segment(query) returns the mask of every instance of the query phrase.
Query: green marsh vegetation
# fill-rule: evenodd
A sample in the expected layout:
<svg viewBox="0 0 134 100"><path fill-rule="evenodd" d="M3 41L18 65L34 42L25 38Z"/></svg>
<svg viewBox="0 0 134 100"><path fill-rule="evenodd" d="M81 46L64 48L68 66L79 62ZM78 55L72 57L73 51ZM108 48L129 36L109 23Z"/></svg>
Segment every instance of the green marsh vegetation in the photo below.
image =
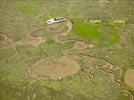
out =
<svg viewBox="0 0 134 100"><path fill-rule="evenodd" d="M102 45L100 44L107 45L111 45L119 42L120 38L118 29L114 26L107 23L108 24L103 23L105 24L101 23L103 24L95 24L82 22L78 21L79 22L75 22L74 24L73 31L71 32L75 33L81 37L91 42L95 41L98 43L96 44Z"/></svg>

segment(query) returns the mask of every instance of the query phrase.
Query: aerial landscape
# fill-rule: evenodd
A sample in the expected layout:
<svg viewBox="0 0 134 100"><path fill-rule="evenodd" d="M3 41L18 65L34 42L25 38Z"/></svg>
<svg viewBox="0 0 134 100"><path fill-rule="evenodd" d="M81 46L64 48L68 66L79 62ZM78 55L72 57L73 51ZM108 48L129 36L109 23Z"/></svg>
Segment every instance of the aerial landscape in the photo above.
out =
<svg viewBox="0 0 134 100"><path fill-rule="evenodd" d="M134 0L0 0L0 100L134 100Z"/></svg>

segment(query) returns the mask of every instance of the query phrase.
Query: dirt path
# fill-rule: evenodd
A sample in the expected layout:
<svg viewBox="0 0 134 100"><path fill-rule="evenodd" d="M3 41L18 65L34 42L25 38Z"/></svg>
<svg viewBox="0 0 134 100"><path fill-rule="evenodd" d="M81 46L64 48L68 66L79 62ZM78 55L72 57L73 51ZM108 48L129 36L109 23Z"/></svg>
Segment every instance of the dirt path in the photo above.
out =
<svg viewBox="0 0 134 100"><path fill-rule="evenodd" d="M9 33L0 32L0 37L1 35L4 39L2 42L1 46L0 44L0 49L7 49L15 45L14 44L15 39L12 37L11 37Z"/></svg>
<svg viewBox="0 0 134 100"><path fill-rule="evenodd" d="M14 41L16 40L9 35L5 33L0 32L0 35L4 37L5 39L6 44L7 42L7 46L16 45L31 45L38 46L40 44L45 42L47 40L45 38L40 36L36 37L32 35L33 33L37 32L46 28L47 27L43 27L39 28L31 32L27 33L27 35L28 35L26 39L23 39L19 41ZM66 32L62 33L60 33L60 35L63 34L61 35L66 36L71 30L73 25L72 25L71 21L68 20L66 26L67 24L68 30ZM56 40L61 43L64 43L62 42L58 39L59 34L57 35L56 36Z"/></svg>
<svg viewBox="0 0 134 100"><path fill-rule="evenodd" d="M40 27L42 28L39 28L31 32L27 33L28 36L27 39L23 39L15 43L18 45L18 44L21 45L31 45L38 46L40 44L45 42L46 40L44 37L40 36L36 37L32 35L32 34L44 29L46 28L44 27Z"/></svg>
<svg viewBox="0 0 134 100"><path fill-rule="evenodd" d="M112 81L113 81L119 85L121 85L120 80L116 79L113 71L115 69L113 68L117 68L116 67L113 63L108 60L104 58L92 55L80 53L76 54L69 52L73 49L74 49L76 48L72 48L68 49L64 51L63 50L63 54L70 57L71 58L76 60L77 59L81 57L79 56L87 57L88 59L91 58L98 59L106 62L107 64L103 67L107 69L108 70L106 70L110 77ZM103 71L105 70L103 68L98 66L99 69Z"/></svg>
<svg viewBox="0 0 134 100"><path fill-rule="evenodd" d="M44 29L44 27L40 28L37 29L32 32L27 33L27 38L17 41L15 41L15 39L8 34L6 33L0 32L0 34L3 38L4 36L4 44L2 45L5 45L0 48L3 49L16 45L31 45L38 46L40 44L45 42L46 40L44 37L40 36L37 37L32 35L34 33Z"/></svg>
<svg viewBox="0 0 134 100"><path fill-rule="evenodd" d="M15 39L11 37L8 33L0 32L0 34L3 38L4 36L4 41L8 43L13 43Z"/></svg>
<svg viewBox="0 0 134 100"><path fill-rule="evenodd" d="M55 40L60 43L62 44L66 42L73 41L75 42L74 47L74 48L83 49L90 47L88 48L91 48L95 46L93 44L89 45L84 42L83 40L77 39L67 39L67 36L72 29L73 25L73 24L69 19L66 23L66 25L68 28L68 30L64 32L59 33L55 35ZM60 31L59 29L58 31Z"/></svg>
<svg viewBox="0 0 134 100"><path fill-rule="evenodd" d="M65 32L60 33L55 35L55 40L58 42L63 43L64 42L64 38L66 38L66 37L69 33L71 30L73 26L72 22L69 20L66 22L66 25L68 28L69 29Z"/></svg>
<svg viewBox="0 0 134 100"><path fill-rule="evenodd" d="M68 19L66 26L67 24L68 30L66 32L62 33L61 34L65 36L68 35L68 34L71 30L73 26L72 22L69 20Z"/></svg>

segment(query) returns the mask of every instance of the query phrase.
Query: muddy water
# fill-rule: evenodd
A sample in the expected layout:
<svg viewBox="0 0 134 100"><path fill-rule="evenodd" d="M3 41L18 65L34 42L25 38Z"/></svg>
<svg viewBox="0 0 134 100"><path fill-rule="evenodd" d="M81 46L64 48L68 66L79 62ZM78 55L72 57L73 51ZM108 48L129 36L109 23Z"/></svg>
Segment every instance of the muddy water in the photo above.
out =
<svg viewBox="0 0 134 100"><path fill-rule="evenodd" d="M61 58L52 59L47 61L45 61L40 64L38 64L38 65L31 68L30 74L32 78L41 79L56 79L60 77L63 77L75 74L80 70L80 67L76 61L65 57L61 57Z"/></svg>
<svg viewBox="0 0 134 100"><path fill-rule="evenodd" d="M125 75L124 79L126 84L132 88L134 89L134 69L127 69Z"/></svg>

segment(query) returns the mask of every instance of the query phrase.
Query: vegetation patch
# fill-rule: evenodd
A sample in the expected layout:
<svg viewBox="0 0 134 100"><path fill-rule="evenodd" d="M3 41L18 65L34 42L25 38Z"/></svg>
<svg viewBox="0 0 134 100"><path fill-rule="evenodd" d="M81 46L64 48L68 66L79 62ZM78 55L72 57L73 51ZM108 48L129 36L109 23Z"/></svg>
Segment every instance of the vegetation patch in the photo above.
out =
<svg viewBox="0 0 134 100"><path fill-rule="evenodd" d="M109 96L111 100L134 100L133 81L134 72L128 71L133 69L134 65L133 56L133 52L134 48L133 43L134 38L133 29L133 3L130 2L133 0L0 0L0 96L1 100L76 100L109 100ZM46 21L52 18L56 18L58 17L68 18L68 20L63 22L47 25ZM102 7L99 1L110 1ZM126 73L123 72L126 70Z"/></svg>
<svg viewBox="0 0 134 100"><path fill-rule="evenodd" d="M3 36L0 35L0 43L4 41L5 40Z"/></svg>
<svg viewBox="0 0 134 100"><path fill-rule="evenodd" d="M117 31L116 27L112 26L113 25L98 24L94 24L81 22L79 21L80 22L75 22L74 25L72 32L75 33L81 37L91 42L96 41L99 45L101 41L101 44L106 45L111 45L116 43L119 42L120 37L119 39L118 29Z"/></svg>
<svg viewBox="0 0 134 100"><path fill-rule="evenodd" d="M44 14L38 18L41 20L44 21L50 20L48 19L52 18L50 15Z"/></svg>
<svg viewBox="0 0 134 100"><path fill-rule="evenodd" d="M35 14L37 9L37 6L35 4L29 3L27 3L20 6L21 13L22 12L24 14Z"/></svg>

